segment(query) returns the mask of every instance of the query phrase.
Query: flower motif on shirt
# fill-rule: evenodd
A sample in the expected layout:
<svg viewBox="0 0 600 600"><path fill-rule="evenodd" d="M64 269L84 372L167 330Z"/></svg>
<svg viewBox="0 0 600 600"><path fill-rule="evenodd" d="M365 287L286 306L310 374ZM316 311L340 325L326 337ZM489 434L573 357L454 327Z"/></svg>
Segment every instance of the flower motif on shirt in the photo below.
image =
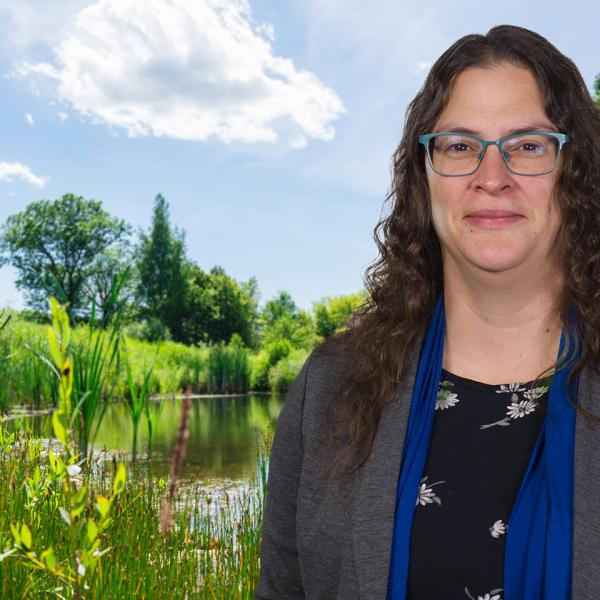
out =
<svg viewBox="0 0 600 600"><path fill-rule="evenodd" d="M453 387L453 383L447 380L445 380L440 383L440 388L437 395L435 405L435 410L444 410L454 406L460 401L456 393L451 392L449 388Z"/></svg>
<svg viewBox="0 0 600 600"><path fill-rule="evenodd" d="M528 400L535 401L546 393L548 392L549 388L546 386L542 386L534 388L524 391L523 396Z"/></svg>
<svg viewBox="0 0 600 600"><path fill-rule="evenodd" d="M504 524L502 520L497 520L489 530L492 537L497 538L501 535L505 534L508 526Z"/></svg>
<svg viewBox="0 0 600 600"><path fill-rule="evenodd" d="M522 385L515 383L501 386L495 393L511 393L510 403L507 408L506 417L498 421L480 426L481 430L496 426L506 426L510 425L511 420L521 418L535 411L537 404L536 400L549 390L544 386L535 388L528 390ZM523 396L525 400L520 399L518 394L523 391Z"/></svg>
<svg viewBox="0 0 600 600"><path fill-rule="evenodd" d="M494 589L489 592L482 595L478 595L476 599L472 596L467 587L465 587L465 592L470 600L502 600L500 592L502 592L503 588Z"/></svg>
<svg viewBox="0 0 600 600"><path fill-rule="evenodd" d="M507 415L512 419L521 418L530 413L534 411L536 406L535 402L528 400L524 400L522 401L512 402L507 411Z"/></svg>
<svg viewBox="0 0 600 600"><path fill-rule="evenodd" d="M428 475L421 479L418 493L416 503L416 507L420 504L423 506L435 503L441 506L442 503L440 498L436 495L434 491L432 490L433 486L445 483L445 481L440 481L433 483L427 483Z"/></svg>

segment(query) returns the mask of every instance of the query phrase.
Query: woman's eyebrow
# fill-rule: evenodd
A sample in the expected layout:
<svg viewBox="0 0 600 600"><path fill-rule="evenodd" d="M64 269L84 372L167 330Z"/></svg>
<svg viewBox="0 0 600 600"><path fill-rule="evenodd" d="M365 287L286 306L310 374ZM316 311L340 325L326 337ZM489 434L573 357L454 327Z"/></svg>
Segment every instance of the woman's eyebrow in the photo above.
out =
<svg viewBox="0 0 600 600"><path fill-rule="evenodd" d="M532 131L547 131L556 132L557 130L552 124L541 122L534 122L527 125L507 130L503 137L520 133L524 133ZM481 137L481 132L456 124L443 124L443 126L436 128L436 132L452 132L463 133Z"/></svg>

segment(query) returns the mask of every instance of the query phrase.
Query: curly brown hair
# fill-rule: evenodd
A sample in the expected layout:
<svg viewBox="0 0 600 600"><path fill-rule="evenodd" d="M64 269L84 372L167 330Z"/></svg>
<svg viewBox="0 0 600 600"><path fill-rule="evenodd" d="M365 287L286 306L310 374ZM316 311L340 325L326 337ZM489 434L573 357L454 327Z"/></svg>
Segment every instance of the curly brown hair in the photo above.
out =
<svg viewBox="0 0 600 600"><path fill-rule="evenodd" d="M370 454L380 416L395 387L405 378L436 301L443 288L442 251L432 224L424 152L418 141L418 135L431 130L448 101L456 77L469 67L492 67L503 62L529 69L538 82L547 116L561 132L568 133L572 141L565 146L555 191L561 219L557 247L565 276L560 315L568 333L583 341L581 358L571 366L570 376L574 377L584 366L600 366L600 114L575 64L541 35L521 27L502 25L493 28L485 35L469 35L462 37L443 53L432 67L420 91L408 106L402 139L392 158L392 184L385 203L391 210L375 225L374 236L380 256L365 271L364 282L370 296L348 321L346 331L325 341L316 352L342 351L351 357L351 369L329 412L336 451L333 464L344 473L352 473L362 466ZM570 325L567 316L572 308L580 316L577 332Z"/></svg>

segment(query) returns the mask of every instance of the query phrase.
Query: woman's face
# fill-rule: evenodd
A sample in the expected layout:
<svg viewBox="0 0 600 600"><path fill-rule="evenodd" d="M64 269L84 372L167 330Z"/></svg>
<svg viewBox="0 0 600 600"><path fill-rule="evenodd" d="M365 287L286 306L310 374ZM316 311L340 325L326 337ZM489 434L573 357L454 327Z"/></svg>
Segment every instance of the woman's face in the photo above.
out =
<svg viewBox="0 0 600 600"><path fill-rule="evenodd" d="M544 267L557 265L553 250L560 222L558 208L553 196L559 165L549 174L538 176L521 176L510 173L503 161L497 146L489 146L479 168L473 175L454 177L439 176L427 165L427 176L430 192L433 224L441 245L445 270L473 272L473 269L494 272L518 270L525 274L539 274L547 271ZM557 131L545 113L536 80L529 70L503 63L491 68L470 68L462 72L456 79L447 105L437 120L433 131L452 131L471 130L476 136L488 140L498 140L516 129ZM507 218L477 216L482 211L506 211L513 216Z"/></svg>

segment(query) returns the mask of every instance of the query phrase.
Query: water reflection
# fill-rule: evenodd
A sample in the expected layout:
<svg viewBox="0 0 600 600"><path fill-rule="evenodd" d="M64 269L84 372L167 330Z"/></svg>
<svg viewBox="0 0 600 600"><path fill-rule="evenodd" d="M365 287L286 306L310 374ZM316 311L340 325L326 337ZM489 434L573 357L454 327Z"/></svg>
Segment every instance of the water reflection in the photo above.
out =
<svg viewBox="0 0 600 600"><path fill-rule="evenodd" d="M220 480L229 479L238 480L254 477L256 468L256 456L262 433L266 428L275 423L283 402L283 397L276 395L248 395L235 397L214 397L194 398L189 423L190 435L188 439L186 456L180 474L183 479ZM161 411L154 437L152 456L152 468L155 475L160 476L168 474L172 450L174 445L182 409L182 401L178 399L161 400ZM131 453L132 435L131 420L126 406L121 403L111 403L107 409L94 445L94 450L99 451L105 448L110 451L118 450ZM51 435L51 419L49 415L37 415L31 419L36 436L47 437ZM144 418L140 422L138 440L138 461L143 468L147 452L147 427Z"/></svg>

